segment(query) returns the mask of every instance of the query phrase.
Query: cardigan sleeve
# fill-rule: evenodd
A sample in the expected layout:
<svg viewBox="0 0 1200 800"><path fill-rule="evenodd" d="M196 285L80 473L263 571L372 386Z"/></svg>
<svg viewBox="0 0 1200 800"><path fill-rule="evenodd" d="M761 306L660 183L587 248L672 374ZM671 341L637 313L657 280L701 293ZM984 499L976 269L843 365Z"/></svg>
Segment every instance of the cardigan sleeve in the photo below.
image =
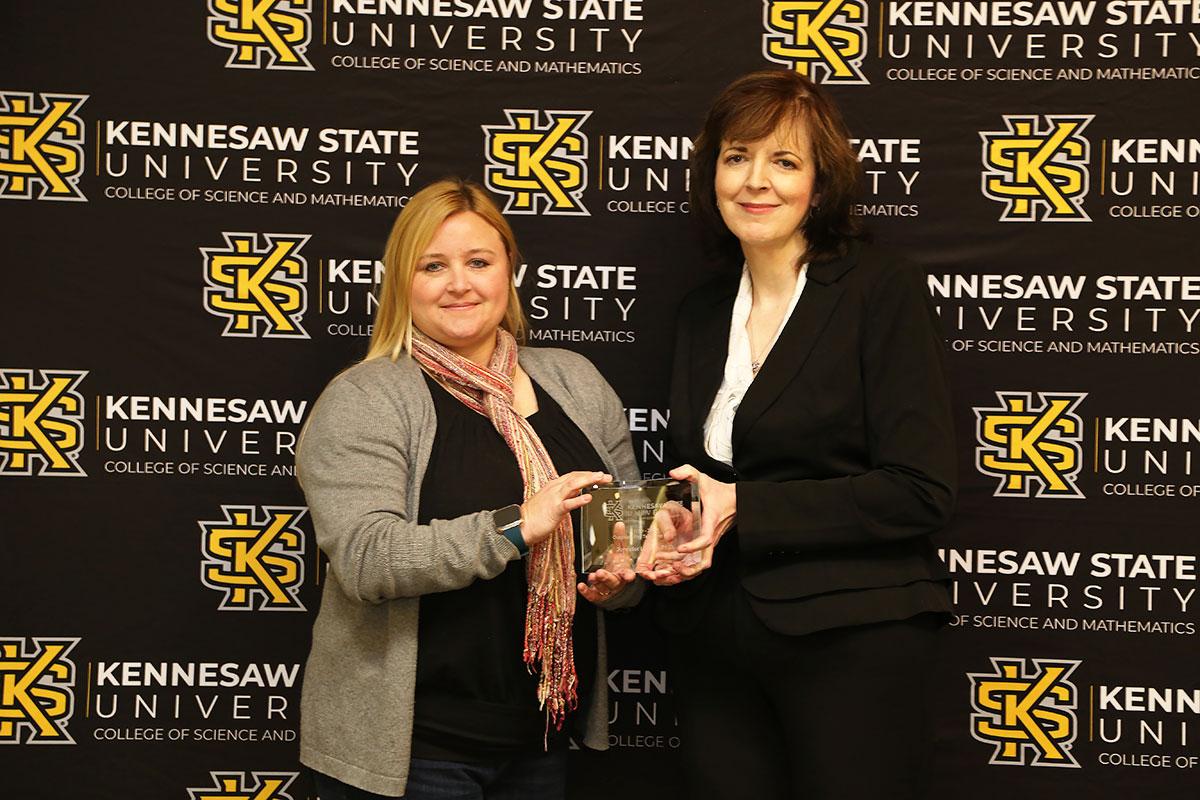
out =
<svg viewBox="0 0 1200 800"><path fill-rule="evenodd" d="M899 262L890 264L866 295L861 335L860 360L870 469L860 474L841 477L773 482L737 482L737 524L741 546L753 558L777 552L797 554L929 535L949 521L957 489L956 458L950 401L944 370L944 347L937 317L920 270Z"/></svg>
<svg viewBox="0 0 1200 800"><path fill-rule="evenodd" d="M296 470L313 518L318 544L326 553L337 581L350 598L361 603L380 603L387 600L461 588L477 580L495 577L520 555L514 545L496 532L489 509L449 520L434 520L428 525L417 525L405 500L415 453L410 451L415 438L408 429L416 422L402 413L403 398L389 398L382 387L344 375L334 380L319 398L299 444Z"/></svg>
<svg viewBox="0 0 1200 800"><path fill-rule="evenodd" d="M602 409L602 433L604 445L610 460L615 466L614 478L621 480L637 480L641 478L641 471L635 457L629 427L620 398L608 383L597 372L597 376L602 386L601 395Z"/></svg>

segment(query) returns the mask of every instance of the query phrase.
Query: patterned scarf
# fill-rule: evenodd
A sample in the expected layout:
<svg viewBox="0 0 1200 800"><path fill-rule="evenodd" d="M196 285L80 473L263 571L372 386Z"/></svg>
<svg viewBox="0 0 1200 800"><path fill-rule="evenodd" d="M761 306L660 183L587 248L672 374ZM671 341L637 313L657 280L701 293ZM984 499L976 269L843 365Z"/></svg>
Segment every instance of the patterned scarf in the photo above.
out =
<svg viewBox="0 0 1200 800"><path fill-rule="evenodd" d="M527 565L528 590L523 660L531 672L540 667L537 697L547 716L547 730L551 721L559 730L568 711L577 707L577 679L573 656L572 627L575 608L574 534L570 515L565 515L553 535L531 548ZM517 345L511 333L498 329L496 348L486 368L449 350L418 331L413 331L413 355L422 368L469 408L488 418L516 457L524 485L525 500L559 476L541 440L528 421L513 409L513 378L517 365Z"/></svg>

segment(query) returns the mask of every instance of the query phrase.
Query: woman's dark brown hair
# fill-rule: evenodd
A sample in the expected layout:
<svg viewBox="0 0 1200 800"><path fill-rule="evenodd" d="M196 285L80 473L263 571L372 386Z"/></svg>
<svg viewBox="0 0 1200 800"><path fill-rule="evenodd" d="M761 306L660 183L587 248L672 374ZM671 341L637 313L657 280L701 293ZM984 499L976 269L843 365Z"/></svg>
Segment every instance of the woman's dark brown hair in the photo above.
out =
<svg viewBox="0 0 1200 800"><path fill-rule="evenodd" d="M791 70L763 70L743 76L725 88L713 103L692 151L690 204L721 255L740 260L740 244L724 223L715 200L715 173L723 139L751 143L792 125L802 124L809 134L816 173L814 194L819 193L819 206L813 206L801 226L808 248L805 258L809 261L825 261L845 254L850 240L862 236L861 222L852 212L861 169L839 109L817 85Z"/></svg>

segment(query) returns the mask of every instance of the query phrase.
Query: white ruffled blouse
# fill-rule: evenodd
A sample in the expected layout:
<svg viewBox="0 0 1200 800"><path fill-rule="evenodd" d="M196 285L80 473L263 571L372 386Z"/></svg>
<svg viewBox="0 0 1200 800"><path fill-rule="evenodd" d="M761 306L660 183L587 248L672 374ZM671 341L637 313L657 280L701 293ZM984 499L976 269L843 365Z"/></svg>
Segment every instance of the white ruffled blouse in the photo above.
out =
<svg viewBox="0 0 1200 800"><path fill-rule="evenodd" d="M730 327L729 346L722 382L715 397L704 426L706 453L716 460L732 466L732 431L734 418L744 396L755 376L749 337L746 326L752 307L752 284L749 269L744 265L740 285L733 309ZM790 303L767 349L768 355L791 316L806 284L807 263L800 268Z"/></svg>

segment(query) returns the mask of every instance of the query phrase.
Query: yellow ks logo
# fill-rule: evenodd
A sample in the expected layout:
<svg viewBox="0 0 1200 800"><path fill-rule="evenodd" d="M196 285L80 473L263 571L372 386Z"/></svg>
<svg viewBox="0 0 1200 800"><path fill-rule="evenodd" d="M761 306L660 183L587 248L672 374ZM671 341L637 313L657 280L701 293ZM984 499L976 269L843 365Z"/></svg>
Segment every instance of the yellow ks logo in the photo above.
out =
<svg viewBox="0 0 1200 800"><path fill-rule="evenodd" d="M39 638L30 640L25 638L0 638L0 744L73 744L74 740L67 729L74 710L74 691L75 663L66 657L79 642L78 638Z"/></svg>
<svg viewBox="0 0 1200 800"><path fill-rule="evenodd" d="M1068 679L1081 662L1068 660L1034 659L1032 671L1023 658L990 658L995 672L968 674L972 684L972 705L971 732L974 739L995 747L990 763L1023 766L1080 767L1071 752L1076 733L1077 689Z"/></svg>
<svg viewBox="0 0 1200 800"><path fill-rule="evenodd" d="M1031 393L996 391L1000 406L989 408L976 407L977 467L982 473L1001 479L994 496L1030 497L1031 487L1037 485L1036 498L1084 498L1076 483L1082 460L1083 421L1074 411L1087 393L1038 393L1039 402L1034 404Z"/></svg>
<svg viewBox="0 0 1200 800"><path fill-rule="evenodd" d="M211 43L231 49L231 54L225 66L231 68L299 70L310 71L314 69L305 54L311 39L312 9L310 0L209 0L208 37Z"/></svg>
<svg viewBox="0 0 1200 800"><path fill-rule="evenodd" d="M88 200L78 187L84 168L85 124L76 114L89 95L41 94L36 97L30 93L0 91L0 199L34 199L34 186L41 188L36 200L84 201Z"/></svg>
<svg viewBox="0 0 1200 800"><path fill-rule="evenodd" d="M505 110L507 125L484 125L486 158L485 181L489 189L508 198L503 212L513 214L590 215L581 200L588 179L588 140L581 127L592 111L545 111L545 124L539 124L540 111L534 110Z"/></svg>
<svg viewBox="0 0 1200 800"><path fill-rule="evenodd" d="M301 323L307 308L307 261L298 253L311 236L304 234L263 234L264 246L258 247L258 234L224 232L225 248L199 248L205 259L205 279L208 286L205 292L204 307L211 314L228 319L222 337L310 338Z"/></svg>
<svg viewBox="0 0 1200 800"><path fill-rule="evenodd" d="M769 61L785 65L816 82L856 85L870 83L860 69L867 49L868 6L865 0L764 0L763 23L766 30L763 37L763 55Z"/></svg>
<svg viewBox="0 0 1200 800"><path fill-rule="evenodd" d="M212 788L188 788L189 800L293 800L293 796L286 791L299 774L295 772L251 772L249 779L244 772L210 772L213 783Z"/></svg>
<svg viewBox="0 0 1200 800"><path fill-rule="evenodd" d="M83 445L85 402L77 387L87 372L78 370L40 370L41 380L35 382L33 370L13 369L0 369L0 475L34 475L34 465L38 465L37 476L87 476L78 462Z"/></svg>
<svg viewBox="0 0 1200 800"><path fill-rule="evenodd" d="M1094 117L1090 115L1047 115L1043 119L1036 115L1004 115L1007 130L980 133L983 143L982 191L987 198L1006 204L1000 221L1039 222L1038 211L1042 210L1040 222L1087 222L1091 219L1082 206L1089 189L1090 142L1080 134Z"/></svg>
<svg viewBox="0 0 1200 800"><path fill-rule="evenodd" d="M305 607L298 597L304 574L305 534L297 524L307 511L304 507L263 506L261 512L253 506L222 505L225 519L216 521L200 521L202 562L200 579L204 585L225 594L218 609L228 611L251 611L256 610L269 611L304 611Z"/></svg>

